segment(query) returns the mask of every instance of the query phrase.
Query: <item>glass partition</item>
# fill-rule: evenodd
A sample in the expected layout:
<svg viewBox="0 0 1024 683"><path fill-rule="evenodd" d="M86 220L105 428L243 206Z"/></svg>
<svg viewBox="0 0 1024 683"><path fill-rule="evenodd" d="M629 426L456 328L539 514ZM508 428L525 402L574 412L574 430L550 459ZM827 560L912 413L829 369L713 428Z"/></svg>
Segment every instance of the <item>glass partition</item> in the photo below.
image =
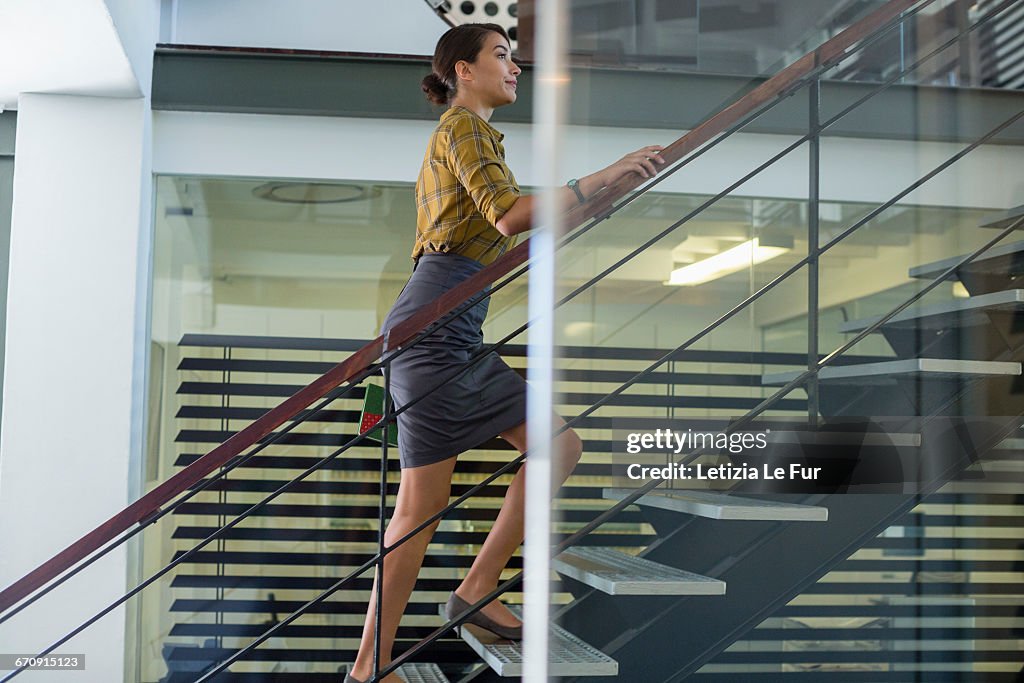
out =
<svg viewBox="0 0 1024 683"><path fill-rule="evenodd" d="M935 135L938 90L906 88L899 109L868 94L891 84L981 85L977 51L984 52L1010 5L939 2L909 9L902 24L872 35L843 59L814 71L778 99L788 135L717 127L674 167L601 206L598 220L585 222L558 252L557 369L556 405L582 436L586 447L578 476L592 475L588 500L560 501L624 529L611 546L584 540L555 560L560 586L574 598L555 613L558 627L591 646L618 680L817 680L1000 680L1018 673L1019 561L1020 502L1003 483L1020 478L1018 389L1021 355L1015 283L1021 244L1008 228L1021 217L1019 195L998 180L1022 124L1007 111L965 115L951 136ZM564 127L567 175L579 177L645 144L668 145L688 132L650 128L613 141L603 126L620 100L586 70L614 66L754 75L775 73L885 3L750 5L715 3L592 3L571 1L572 125ZM897 139L878 140L856 133L852 120L891 115L908 123ZM655 91L641 104L667 120L672 114ZM759 39L753 26L760 20L778 44ZM750 437L755 446L732 449L733 437ZM877 83L854 91L833 81ZM774 107L776 90L760 100Z"/></svg>
<svg viewBox="0 0 1024 683"><path fill-rule="evenodd" d="M554 503L553 540L577 540L552 561L550 675L645 680L781 680L807 672L915 680L983 680L1019 671L1019 515L1020 337L1019 242L1009 235L1020 215L1013 178L1021 123L984 112L951 141L931 136L931 90L910 91L909 132L892 141L835 135L828 126L850 106L849 92L822 82L786 92L787 134L718 129L679 163L618 198L560 242L556 258L553 408L583 439L583 455ZM164 480L376 337L385 313L411 273L413 187L395 182L158 177L148 477L151 486ZM303 479L182 563L139 603L138 681L192 680L368 561L377 550L380 447L358 444L309 475L301 473L359 434L367 386L383 384L374 375L271 444L154 527L139 548L148 574L193 548L217 528L301 474ZM232 671L334 675L353 659L370 585L365 572L244 657ZM512 479L506 473L441 521L399 632L399 656L444 623L437 610L473 560ZM686 130L608 127L604 108L617 102L581 60L568 83L573 125L562 127L567 174L580 178L644 145L670 146ZM512 368L527 373L528 285L522 276L495 288L483 334ZM960 48L947 38L910 60L903 44L880 41L810 75L812 81L883 62L871 79L894 83L914 78L919 56L943 63ZM688 58L681 35L701 22L655 4L638 3L646 32L632 46L665 48L664 64ZM453 679L479 676L496 663L448 632L421 655ZM515 456L511 446L495 438L460 457L452 494L464 493ZM572 26L572 51L633 35L603 7ZM852 3L820 20L847 23L874 4ZM393 507L399 472L392 450L387 475L387 504ZM764 8L747 16L734 13L735 44ZM788 57L766 49L757 68L772 70ZM512 578L523 566L519 550L501 578ZM502 599L518 608L524 594L515 586ZM496 651L511 659L519 645L504 644ZM692 4L706 21L711 4ZM654 92L645 107L665 106Z"/></svg>
<svg viewBox="0 0 1024 683"><path fill-rule="evenodd" d="M569 53L573 63L719 75L771 76L885 4L884 0L850 0L825 4L808 0L781 2L736 3L724 0L703 0L606 2L602 0L570 0L569 5L573 30ZM936 45L957 35L990 11L1004 6L997 0L935 0L927 5L908 9L909 21L880 39L873 48L862 51L828 77L839 80L881 82L901 64L911 63ZM1021 88L1022 47L1014 37L1023 11L1018 7L1009 10L985 28L959 37L954 57L905 77L903 82L964 87ZM533 59L532 29L535 0L518 1L520 46L527 58ZM455 6L448 15L454 23L485 20L476 14L465 15ZM484 3L461 3L476 6Z"/></svg>
<svg viewBox="0 0 1024 683"><path fill-rule="evenodd" d="M158 178L147 490L173 475L376 337L381 320L411 274L415 206L411 184L165 176ZM366 442L346 451L181 563L139 598L138 667L140 681L193 680L363 564L376 552L381 448ZM144 576L153 574L357 435L367 384L383 385L372 377L273 444L149 529L140 544ZM270 639L230 670L254 673L337 673L354 660L373 573L366 572ZM444 622L436 610L464 574L493 521L508 475L440 524L400 631L396 656ZM507 444L495 439L463 455L453 481L453 495L459 495L509 459ZM490 341L525 321L526 279L495 293L485 333ZM451 673L470 666L471 654L450 635L439 644L441 653L431 660ZM391 447L388 480L389 517L399 477L396 449ZM506 352L509 364L525 370L525 339L517 338Z"/></svg>

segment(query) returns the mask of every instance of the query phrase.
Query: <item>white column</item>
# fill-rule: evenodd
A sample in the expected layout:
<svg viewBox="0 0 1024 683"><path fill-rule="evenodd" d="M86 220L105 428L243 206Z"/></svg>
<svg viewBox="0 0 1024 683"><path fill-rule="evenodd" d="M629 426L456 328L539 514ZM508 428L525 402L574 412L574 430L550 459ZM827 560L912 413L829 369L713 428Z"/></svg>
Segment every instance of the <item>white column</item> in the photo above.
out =
<svg viewBox="0 0 1024 683"><path fill-rule="evenodd" d="M0 430L0 587L12 583L120 510L137 497L146 345L151 184L148 104L146 100L24 93L19 99L13 205L2 426ZM122 546L0 627L0 652L36 653L126 592L127 554ZM24 672L18 681L121 681L125 677L125 610L120 607L56 651L86 654L85 672Z"/></svg>

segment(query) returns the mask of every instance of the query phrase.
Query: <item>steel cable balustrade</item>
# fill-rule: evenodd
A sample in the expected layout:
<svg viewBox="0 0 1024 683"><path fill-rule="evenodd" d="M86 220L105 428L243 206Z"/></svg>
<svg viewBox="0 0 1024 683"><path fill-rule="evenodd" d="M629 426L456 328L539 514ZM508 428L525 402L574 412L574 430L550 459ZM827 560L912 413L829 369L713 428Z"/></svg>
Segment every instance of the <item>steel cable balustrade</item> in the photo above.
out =
<svg viewBox="0 0 1024 683"><path fill-rule="evenodd" d="M835 243L839 241L839 239L841 239L858 227L864 223L862 221L862 223L850 229L849 231L839 238L838 238L831 243L824 249L821 250L823 251L830 247ZM361 435L348 444L345 445L339 452L343 451L343 450L349 446L354 445L354 443L355 443L362 439L361 438L365 437L365 433L364 435ZM823 129L829 125L837 119L846 113L845 111L836 117L834 117L834 119L824 126L821 128ZM486 353L495 348L505 342L504 341L494 346L490 347L482 353ZM493 480L493 478L501 474L503 472L499 471L492 476L492 478L488 480L488 482L485 482L485 484L489 482L489 481ZM261 502L261 504L256 506L248 512L243 515L243 517L245 516L254 510L259 508L262 504ZM307 413L307 417L310 415L314 414L321 408L319 407L316 409L315 409L308 414ZM522 459L522 456L520 456L520 457L516 462L510 463L508 467L514 466L514 464ZM384 466L382 465L382 476L383 478L386 474L386 470L384 469L383 468ZM356 575L360 573L366 569L364 568L360 568L360 569L356 571ZM848 111L853 108L859 104L859 103L860 102L856 103L852 106L847 109L846 111ZM417 531L413 531L407 538L412 536L419 532L418 531L417 529ZM780 391L781 394L787 393L788 389L785 389ZM626 202L616 207L615 208L616 211L617 209L629 202ZM246 456L246 460L249 456L250 457L256 453L250 453L250 454ZM311 470L316 469L319 465L319 464L309 469ZM295 426L296 425L292 424L287 431L291 431L289 430ZM402 541L399 541L399 543L396 543L396 546L402 542L407 539L403 539ZM589 286L589 282L587 286L586 284L581 290L587 288L585 287ZM471 496L471 492L470 492L464 497L469 497L470 494ZM336 397L332 397L327 401L333 400ZM211 540L216 537L214 536L207 540ZM674 229L674 227L678 227L678 224L672 228L669 230ZM443 511L438 515L444 514L444 511ZM193 551L196 550L198 550L198 546L197 548L193 549ZM260 448L265 447L265 445L269 445L270 444L266 444ZM329 457L330 458L325 458L325 461L331 458ZM976 144L980 144L982 142L980 141ZM382 479L382 484L384 483L384 479ZM692 159L688 159L687 162L693 159L691 158ZM674 171L679 169L673 169L673 173ZM761 407L761 410L765 409L763 408L765 407ZM997 12L993 12L994 15ZM981 22L980 21L978 25L980 25ZM763 169L760 169L756 172L760 172L758 171ZM905 304L908 305L910 305L910 303ZM837 356L840 354L834 354ZM392 356L391 358L392 360L394 356ZM299 477L301 479L303 475ZM264 501L265 504L268 501ZM741 183L745 181L746 180L742 181L741 182ZM667 230L666 233L662 233L665 234L667 234ZM469 615L467 614L466 616L468 617ZM922 58L922 60L919 61L924 61ZM1005 124L1008 125L1009 125L1009 123ZM944 48L940 48L940 50L942 49ZM924 58L924 59L928 59L926 58L928 57ZM865 99L867 98L863 98L861 99ZM796 385L794 382L794 386ZM389 416L389 420L391 416ZM480 604L484 604L483 602ZM630 202L632 199L631 197ZM952 163L952 162L953 161L949 162ZM688 220L688 219L689 218L685 219ZM571 297L572 296L568 297L571 298ZM568 299L569 298L565 299L568 300ZM568 427L569 426L565 427L568 428ZM338 453L334 454L337 455L337 454ZM481 487L483 485L482 483ZM382 548L384 547L382 546L381 546ZM701 150L704 151L706 150ZM892 200L895 201L897 200ZM509 278L512 279L514 278ZM501 283L504 284L506 283ZM385 448L386 450L386 445Z"/></svg>
<svg viewBox="0 0 1024 683"><path fill-rule="evenodd" d="M309 401L324 397L332 387L357 377L364 378L373 366L368 358L379 356L385 347L384 338L377 338L333 369L227 440L215 449L171 478L0 593L0 610L4 610L48 582L132 524L156 520L162 513L161 506L251 445L306 408ZM754 112L774 94L776 103L787 94L786 89L815 63L819 67L840 56L857 41L870 40L871 32L883 27L896 16L909 17L935 0L926 0L914 9L906 10L920 0L893 0L863 19L749 93L678 140L664 155L674 162L720 133L743 115L743 108ZM433 306L399 326L399 343L415 336L413 329L425 336L427 327L439 323L445 314L453 312L458 297L473 295L485 296L482 291L525 260L527 244L523 244L459 288L435 301ZM596 219L584 229L588 229L631 201L612 208L611 204L642 183L635 179L623 178L612 186L603 188L587 205L569 212L569 224L579 224L590 218Z"/></svg>

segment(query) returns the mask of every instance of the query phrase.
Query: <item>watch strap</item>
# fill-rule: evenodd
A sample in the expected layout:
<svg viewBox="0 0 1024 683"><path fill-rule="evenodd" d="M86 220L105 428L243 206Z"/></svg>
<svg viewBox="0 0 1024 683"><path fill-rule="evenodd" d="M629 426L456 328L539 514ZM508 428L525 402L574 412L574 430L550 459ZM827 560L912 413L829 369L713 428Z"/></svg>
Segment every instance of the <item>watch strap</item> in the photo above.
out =
<svg viewBox="0 0 1024 683"><path fill-rule="evenodd" d="M574 178L568 181L567 185L575 194L580 204L584 204L586 201L586 199L579 187L579 180Z"/></svg>

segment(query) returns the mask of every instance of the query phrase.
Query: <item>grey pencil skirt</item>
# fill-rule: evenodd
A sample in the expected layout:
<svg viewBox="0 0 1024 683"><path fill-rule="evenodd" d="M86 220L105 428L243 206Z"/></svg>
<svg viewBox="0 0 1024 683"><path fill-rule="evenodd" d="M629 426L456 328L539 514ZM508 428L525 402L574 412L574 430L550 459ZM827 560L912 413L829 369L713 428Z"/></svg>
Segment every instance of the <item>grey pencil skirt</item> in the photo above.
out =
<svg viewBox="0 0 1024 683"><path fill-rule="evenodd" d="M488 353L470 368L469 359L483 348L482 326L490 301L489 296L443 328L432 333L393 361L390 376L390 392L396 410L417 399L425 397L398 415L398 438L400 463L402 468L423 466L454 457L526 421L526 382L494 352ZM412 275L382 324L382 334L410 317L423 306L464 281L484 267L479 262L461 255L432 253L420 256Z"/></svg>

